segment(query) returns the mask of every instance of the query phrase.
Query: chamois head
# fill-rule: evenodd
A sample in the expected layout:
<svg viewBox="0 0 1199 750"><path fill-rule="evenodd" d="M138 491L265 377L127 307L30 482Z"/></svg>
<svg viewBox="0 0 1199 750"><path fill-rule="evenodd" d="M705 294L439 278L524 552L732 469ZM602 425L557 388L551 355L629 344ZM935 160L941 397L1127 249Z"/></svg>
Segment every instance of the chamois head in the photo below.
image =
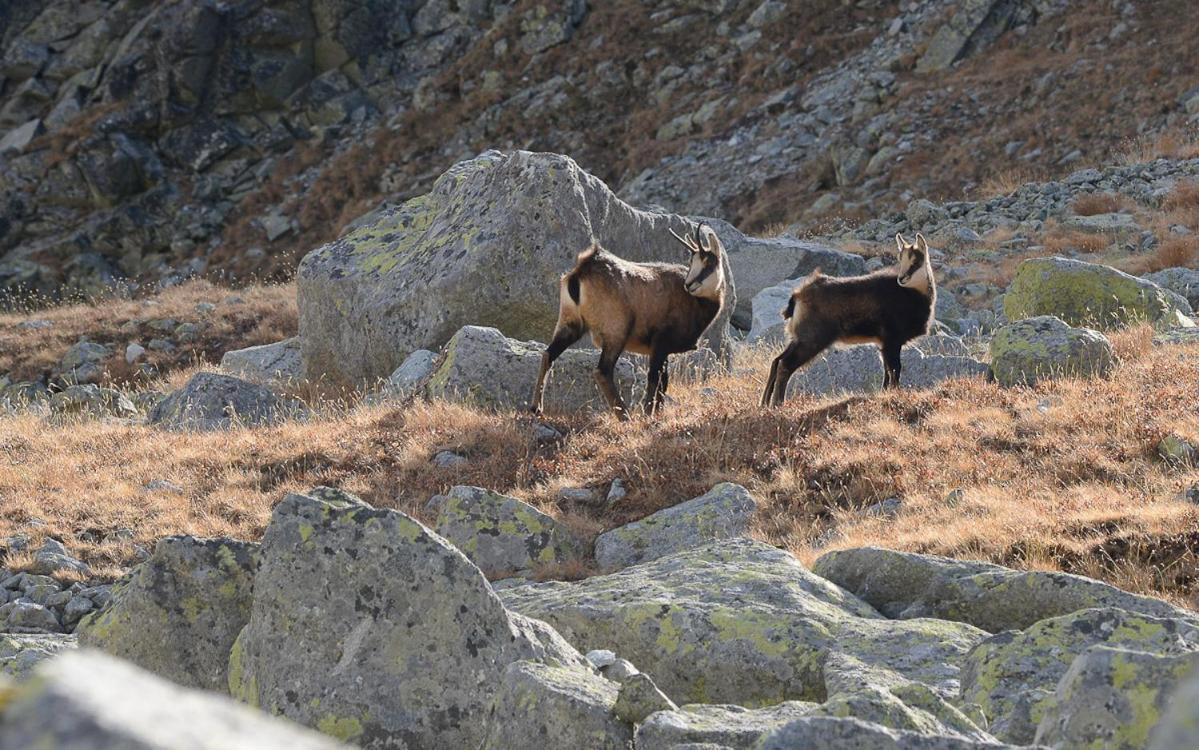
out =
<svg viewBox="0 0 1199 750"><path fill-rule="evenodd" d="M670 229L673 236L689 249L690 255L688 271L684 284L687 292L696 297L711 299L719 299L723 293L724 279L722 260L724 249L716 233L708 225L700 224L696 228L693 236L682 237Z"/></svg>
<svg viewBox="0 0 1199 750"><path fill-rule="evenodd" d="M900 234L896 234L896 241L899 253L898 266L898 283L902 286L915 289L924 292L928 291L931 280L931 270L928 245L922 234L917 233L915 242L910 242Z"/></svg>

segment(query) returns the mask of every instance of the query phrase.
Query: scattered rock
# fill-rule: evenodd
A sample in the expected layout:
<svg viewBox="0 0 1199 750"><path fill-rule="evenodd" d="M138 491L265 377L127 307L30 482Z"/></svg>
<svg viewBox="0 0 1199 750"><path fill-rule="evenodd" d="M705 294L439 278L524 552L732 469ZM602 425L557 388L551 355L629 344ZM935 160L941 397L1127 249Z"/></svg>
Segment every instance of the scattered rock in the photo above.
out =
<svg viewBox="0 0 1199 750"><path fill-rule="evenodd" d="M136 417L138 412L131 400L124 394L114 389L102 388L94 384L69 386L64 390L53 395L50 400L50 411L57 421L64 421L74 419L111 417L126 418Z"/></svg>
<svg viewBox="0 0 1199 750"><path fill-rule="evenodd" d="M510 664L506 669L485 722L485 733L479 750L503 750L534 747L563 748L594 748L598 750L626 750L632 739L632 727L614 715L613 709L617 702L618 686L584 668L521 661Z"/></svg>
<svg viewBox="0 0 1199 750"><path fill-rule="evenodd" d="M76 648L76 636L61 634L16 634L0 633L0 676L5 675L20 680L27 678L39 663L63 651Z"/></svg>
<svg viewBox="0 0 1199 750"><path fill-rule="evenodd" d="M817 706L813 702L787 701L754 710L735 705L690 704L678 709L663 710L650 716L636 731L636 745L639 750L668 750L691 743L705 743L737 750L753 748L762 736L796 718L807 715Z"/></svg>
<svg viewBox="0 0 1199 750"><path fill-rule="evenodd" d="M1145 279L1179 295L1186 299L1193 310L1199 311L1199 269L1176 267L1145 275Z"/></svg>
<svg viewBox="0 0 1199 750"><path fill-rule="evenodd" d="M180 685L222 692L228 690L228 660L232 645L249 618L257 544L227 539L200 539L188 536L174 536L159 540L150 558L136 567L129 576L114 587L107 606L82 621L77 631L81 645L101 649Z"/></svg>
<svg viewBox="0 0 1199 750"><path fill-rule="evenodd" d="M1020 265L1004 297L1004 312L1012 322L1039 316L1054 316L1072 326L1092 326L1101 330L1121 328L1139 321L1147 321L1159 328L1181 325L1194 325L1187 317L1191 312L1187 303L1156 284L1109 267L1060 257L1026 259Z"/></svg>
<svg viewBox="0 0 1199 750"><path fill-rule="evenodd" d="M619 695L613 709L614 714L624 722L634 725L641 723L652 714L659 711L674 711L678 708L654 683L650 677L642 672L623 677L620 681Z"/></svg>
<svg viewBox="0 0 1199 750"><path fill-rule="evenodd" d="M998 565L871 547L828 552L815 561L812 571L859 597L886 616L894 619L935 618L962 621L990 632L1027 628L1042 620L1096 607L1117 608L1154 617L1187 618L1192 614L1158 599L1131 594L1105 583L1080 576L1057 572L1012 570Z"/></svg>
<svg viewBox="0 0 1199 750"><path fill-rule="evenodd" d="M1003 750L1012 747L992 742L969 740L951 737L931 736L914 732L893 730L855 718L839 718L814 716L797 719L771 732L756 745L754 750L793 750L797 748L819 748L823 750L927 750Z"/></svg>
<svg viewBox="0 0 1199 750"><path fill-rule="evenodd" d="M991 368L997 382L1002 386L1032 385L1041 380L1065 377L1085 378L1106 377L1116 368L1117 360L1112 345L1104 335L1092 329L1071 327L1060 319L1052 316L1038 316L1007 325L995 332L990 345Z"/></svg>
<svg viewBox="0 0 1199 750"><path fill-rule="evenodd" d="M48 576L59 575L66 573L87 576L91 575L91 570L89 566L80 560L70 555L62 543L52 538L46 538L42 545L34 554L34 558L28 569L31 574Z"/></svg>
<svg viewBox="0 0 1199 750"><path fill-rule="evenodd" d="M871 393L882 389L884 377L882 359L878 347L872 344L828 349L793 375L787 390L789 397L805 394L821 396L851 393ZM926 354L914 346L905 346L901 354L901 387L915 389L932 387L949 379L985 377L990 370L986 364L969 357Z"/></svg>
<svg viewBox="0 0 1199 750"><path fill-rule="evenodd" d="M302 375L302 370L299 339L294 337L279 342L229 351L222 356L220 365L222 370L231 374L253 382L265 383L280 382L286 383L298 381Z"/></svg>
<svg viewBox="0 0 1199 750"><path fill-rule="evenodd" d="M731 483L720 483L702 496L659 511L640 520L601 534L595 540L595 560L602 569L615 570L709 543L714 540L746 536L758 504L745 488Z"/></svg>
<svg viewBox="0 0 1199 750"><path fill-rule="evenodd" d="M131 365L137 363L145 354L146 348L137 343L134 342L127 345L125 351L125 357L126 363Z"/></svg>
<svg viewBox="0 0 1199 750"><path fill-rule="evenodd" d="M418 391L423 384L428 380L436 368L438 353L423 349L418 349L408 356L404 361L388 378L383 390L387 396L403 398Z"/></svg>
<svg viewBox="0 0 1199 750"><path fill-rule="evenodd" d="M467 326L458 331L446 346L442 360L424 388L424 394L430 398L469 403L482 408L523 410L528 408L546 345L507 338L498 329ZM572 349L566 351L554 363L545 387L545 407L547 412L566 413L582 410L603 411L608 407L594 380L599 351ZM616 367L616 382L629 408L639 404L643 378L627 357L621 357Z"/></svg>
<svg viewBox="0 0 1199 750"><path fill-rule="evenodd" d="M296 402L280 398L268 388L229 376L206 372L196 374L182 389L171 394L152 409L149 416L150 423L174 430L195 430L204 431L231 428L235 426L258 426L272 423L301 413L302 407Z"/></svg>
<svg viewBox="0 0 1199 750"><path fill-rule="evenodd" d="M544 623L508 613L478 569L452 545L403 514L343 500L329 502L292 494L276 506L263 539L250 620L233 647L229 663L231 693L237 698L367 748L410 746L477 747L484 737L483 717L509 663L525 659L586 666L585 660Z"/></svg>
<svg viewBox="0 0 1199 750"><path fill-rule="evenodd" d="M180 750L184 748L220 748L230 750L336 750L345 747L328 738L237 704L225 697L180 687L102 653L84 651L62 654L37 666L34 679L6 690L4 720L0 725L0 746L8 748L50 747L95 750L103 748L136 748L140 750Z"/></svg>
<svg viewBox="0 0 1199 750"><path fill-rule="evenodd" d="M51 609L27 599L19 599L0 606L0 632L21 633L61 633L64 629Z"/></svg>
<svg viewBox="0 0 1199 750"><path fill-rule="evenodd" d="M437 452L433 457L431 461L434 465L440 468L455 468L463 466L469 463L468 459L460 454L452 451L443 450Z"/></svg>
<svg viewBox="0 0 1199 750"><path fill-rule="evenodd" d="M60 368L70 379L74 384L83 384L94 383L100 380L105 372L101 363L109 357L111 353L108 348L100 344L86 341L82 341L71 346L64 355L60 363Z"/></svg>
<svg viewBox="0 0 1199 750"><path fill-rule="evenodd" d="M476 487L456 486L438 504L439 510L435 528L440 535L459 549L489 577L495 578L526 574L538 566L582 558L581 545L569 528L524 502Z"/></svg>

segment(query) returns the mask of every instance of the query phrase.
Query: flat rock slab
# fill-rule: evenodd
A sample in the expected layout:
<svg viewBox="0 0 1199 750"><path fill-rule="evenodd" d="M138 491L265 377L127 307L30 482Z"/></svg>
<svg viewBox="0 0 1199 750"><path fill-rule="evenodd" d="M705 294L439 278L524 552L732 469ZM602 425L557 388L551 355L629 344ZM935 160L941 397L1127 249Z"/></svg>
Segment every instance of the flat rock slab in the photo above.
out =
<svg viewBox="0 0 1199 750"><path fill-rule="evenodd" d="M662 711L653 714L637 728L636 747L640 750L667 750L690 743L708 743L738 750L752 748L762 736L796 718L807 715L816 708L816 704L802 701L788 701L754 710L735 705L688 704L676 710Z"/></svg>
<svg viewBox="0 0 1199 750"><path fill-rule="evenodd" d="M197 374L181 389L167 396L152 409L149 416L149 423L169 429L205 431L232 428L238 426L258 426L270 424L302 414L303 410L298 402L282 398L264 386L229 376L206 372Z"/></svg>
<svg viewBox="0 0 1199 750"><path fill-rule="evenodd" d="M221 369L233 375L257 382L293 382L302 378L301 348L298 336L281 341L227 352L221 358Z"/></svg>

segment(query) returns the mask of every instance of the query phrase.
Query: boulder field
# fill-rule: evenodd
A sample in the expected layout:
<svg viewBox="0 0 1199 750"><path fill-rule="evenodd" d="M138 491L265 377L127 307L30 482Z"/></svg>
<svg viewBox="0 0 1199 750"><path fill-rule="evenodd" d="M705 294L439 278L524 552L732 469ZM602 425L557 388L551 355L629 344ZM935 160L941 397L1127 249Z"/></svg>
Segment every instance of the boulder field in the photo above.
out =
<svg viewBox="0 0 1199 750"><path fill-rule="evenodd" d="M758 502L742 487L724 483L697 499L600 536L594 548L608 572L573 582L535 580L545 565L590 555L587 541L521 502L480 488L460 487L431 501L440 534L398 511L375 508L340 490L324 488L286 496L276 507L260 543L172 537L118 584L103 607L83 620L74 636L21 636L3 644L4 669L19 680L0 685L0 746L212 748L195 728L212 724L227 747L510 748L532 745L567 748L905 748L1098 747L1173 750L1194 747L1195 703L1184 701L1199 685L1199 613L1082 577L873 548L832 550L807 567L789 553L745 536Z"/></svg>

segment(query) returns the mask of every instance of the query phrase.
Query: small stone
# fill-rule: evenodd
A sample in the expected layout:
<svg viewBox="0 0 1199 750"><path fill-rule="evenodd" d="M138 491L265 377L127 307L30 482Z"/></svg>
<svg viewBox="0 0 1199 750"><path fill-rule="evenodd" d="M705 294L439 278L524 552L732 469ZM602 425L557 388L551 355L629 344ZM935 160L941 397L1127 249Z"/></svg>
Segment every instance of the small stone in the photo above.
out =
<svg viewBox="0 0 1199 750"><path fill-rule="evenodd" d="M17 600L0 606L0 629L15 633L57 633L62 632L62 627L53 612L44 606L27 600Z"/></svg>
<svg viewBox="0 0 1199 750"><path fill-rule="evenodd" d="M563 438L562 432L551 426L543 423L539 423L534 426L533 436L536 443L543 444L557 442Z"/></svg>
<svg viewBox="0 0 1199 750"><path fill-rule="evenodd" d="M892 497L866 507L862 511L864 515L871 517L894 517L898 515L902 508L902 500L896 497Z"/></svg>
<svg viewBox="0 0 1199 750"><path fill-rule="evenodd" d="M194 309L197 313L204 314L208 314L214 312L216 308L215 304L207 302L200 302L195 305Z"/></svg>
<svg viewBox="0 0 1199 750"><path fill-rule="evenodd" d="M560 504L568 505L591 506L595 499L595 493L591 488L563 488L558 491L558 500Z"/></svg>
<svg viewBox="0 0 1199 750"><path fill-rule="evenodd" d="M627 491L623 479L617 478L611 482L607 496L607 506L609 509L613 507L627 496Z"/></svg>
<svg viewBox="0 0 1199 750"><path fill-rule="evenodd" d="M585 658L594 666L599 669L609 666L616 662L617 657L613 651L604 649L597 649L589 651L585 654Z"/></svg>
<svg viewBox="0 0 1199 750"><path fill-rule="evenodd" d="M657 687L649 676L643 673L628 676L622 683L613 711L618 718L630 724L639 724L656 711L668 711L677 710L678 706Z"/></svg>
<svg viewBox="0 0 1199 750"><path fill-rule="evenodd" d="M184 488L179 485L167 480L156 479L149 482L144 486L145 490L151 492L157 492L173 494L184 494Z"/></svg>
<svg viewBox="0 0 1199 750"><path fill-rule="evenodd" d="M470 462L466 457L452 451L444 450L435 454L431 461L436 466L440 468L455 468L464 466Z"/></svg>
<svg viewBox="0 0 1199 750"><path fill-rule="evenodd" d="M125 352L125 359L128 364L133 364L140 360L145 355L146 348L137 343L131 343L127 345Z"/></svg>
<svg viewBox="0 0 1199 750"><path fill-rule="evenodd" d="M35 553L33 562L29 569L33 574L44 575L60 574L68 572L86 576L92 574L89 566L69 554L61 543L53 539L46 539L40 549Z"/></svg>
<svg viewBox="0 0 1199 750"><path fill-rule="evenodd" d="M631 677L640 673L638 669L628 660L617 658L612 664L600 670L604 677L621 684Z"/></svg>

